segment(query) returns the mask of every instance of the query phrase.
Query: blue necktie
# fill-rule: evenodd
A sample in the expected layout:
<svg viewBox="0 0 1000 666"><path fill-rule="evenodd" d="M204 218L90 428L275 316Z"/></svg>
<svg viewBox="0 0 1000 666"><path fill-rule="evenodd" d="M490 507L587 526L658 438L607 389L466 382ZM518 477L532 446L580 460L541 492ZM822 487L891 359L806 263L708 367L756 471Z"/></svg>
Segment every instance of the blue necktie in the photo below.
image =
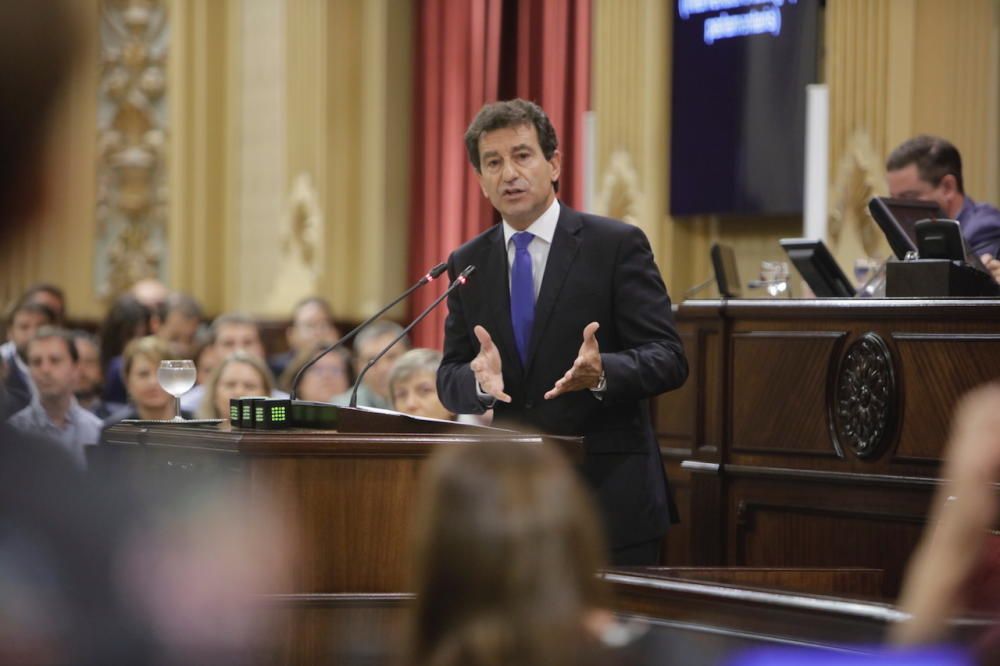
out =
<svg viewBox="0 0 1000 666"><path fill-rule="evenodd" d="M511 274L511 318L516 346L524 367L527 367L527 359L534 318L535 294L531 258L527 248L534 238L533 234L526 232L513 233L512 239L515 245L515 254Z"/></svg>

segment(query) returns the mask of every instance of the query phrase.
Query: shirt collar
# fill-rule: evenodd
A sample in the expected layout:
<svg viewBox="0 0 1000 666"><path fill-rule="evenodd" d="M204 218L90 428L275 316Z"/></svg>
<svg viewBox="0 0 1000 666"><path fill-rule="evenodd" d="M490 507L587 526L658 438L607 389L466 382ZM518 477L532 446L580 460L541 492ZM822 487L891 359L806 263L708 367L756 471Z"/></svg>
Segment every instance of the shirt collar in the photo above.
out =
<svg viewBox="0 0 1000 666"><path fill-rule="evenodd" d="M560 210L558 199L555 199L549 208L525 230L549 244L551 244L553 239L559 216ZM511 237L517 232L505 219L502 223L504 236L505 246L509 245Z"/></svg>
<svg viewBox="0 0 1000 666"><path fill-rule="evenodd" d="M42 426L57 427L49 418L48 414L41 403L40 398L34 397L29 404L36 423ZM75 426L79 418L78 412L83 408L79 404L75 396L71 396L69 408L65 417L66 427Z"/></svg>

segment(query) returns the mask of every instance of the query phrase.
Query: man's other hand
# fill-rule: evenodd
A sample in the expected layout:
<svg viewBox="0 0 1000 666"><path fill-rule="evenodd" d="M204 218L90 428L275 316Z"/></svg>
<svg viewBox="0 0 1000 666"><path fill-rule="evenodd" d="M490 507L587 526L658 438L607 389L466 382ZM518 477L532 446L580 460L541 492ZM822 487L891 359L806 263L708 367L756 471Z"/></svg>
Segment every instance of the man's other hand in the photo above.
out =
<svg viewBox="0 0 1000 666"><path fill-rule="evenodd" d="M598 386L603 369L600 351L596 338L596 333L599 327L599 322L592 322L585 327L583 334L583 342L579 350L578 355L571 368L555 383L554 387L544 395L544 399L551 399L568 392L594 388Z"/></svg>
<svg viewBox="0 0 1000 666"><path fill-rule="evenodd" d="M470 362L470 366L474 373L479 387L486 393L503 402L511 402L510 396L504 392L501 358L499 352L490 335L483 326L475 325L474 332L480 344L479 354Z"/></svg>

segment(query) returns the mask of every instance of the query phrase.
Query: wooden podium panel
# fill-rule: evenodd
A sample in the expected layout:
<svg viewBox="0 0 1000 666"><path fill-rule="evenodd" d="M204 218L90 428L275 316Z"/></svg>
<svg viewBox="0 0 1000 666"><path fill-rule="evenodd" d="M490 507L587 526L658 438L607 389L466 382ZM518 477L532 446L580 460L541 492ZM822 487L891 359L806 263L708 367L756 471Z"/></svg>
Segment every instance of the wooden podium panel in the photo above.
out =
<svg viewBox="0 0 1000 666"><path fill-rule="evenodd" d="M871 567L885 570L884 594L892 598L898 591L904 566L922 531L933 493L955 403L970 388L1000 377L1000 300L825 299L821 300L763 300L687 301L677 308L678 327L692 365L687 388L657 398L656 425L671 481L682 490L682 523L673 533L688 549L666 563L706 566L797 567Z"/></svg>
<svg viewBox="0 0 1000 666"><path fill-rule="evenodd" d="M344 434L331 431L279 430L236 430L228 432L166 425L142 426L123 424L110 428L100 449L98 468L126 474L180 475L187 478L219 477L243 483L251 497L274 501L298 534L292 587L279 593L350 593L399 592L407 589L409 537L420 469L426 458L440 446L470 446L491 441L541 443L542 437L481 428L481 434ZM574 438L552 438L575 461L582 455L582 441Z"/></svg>

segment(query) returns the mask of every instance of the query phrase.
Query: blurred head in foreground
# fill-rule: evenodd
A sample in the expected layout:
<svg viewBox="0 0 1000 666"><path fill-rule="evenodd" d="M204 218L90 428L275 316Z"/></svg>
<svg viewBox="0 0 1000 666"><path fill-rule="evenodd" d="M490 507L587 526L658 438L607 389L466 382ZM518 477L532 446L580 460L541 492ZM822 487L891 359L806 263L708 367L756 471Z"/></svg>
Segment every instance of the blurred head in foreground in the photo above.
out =
<svg viewBox="0 0 1000 666"><path fill-rule="evenodd" d="M487 443L482 445L442 447L429 464L423 478L415 531L417 604L410 638L411 662L417 666L504 664L534 666L578 663L579 650L585 645L587 615L602 606L604 591L595 574L603 563L603 541L593 503L561 453L543 444Z"/></svg>

